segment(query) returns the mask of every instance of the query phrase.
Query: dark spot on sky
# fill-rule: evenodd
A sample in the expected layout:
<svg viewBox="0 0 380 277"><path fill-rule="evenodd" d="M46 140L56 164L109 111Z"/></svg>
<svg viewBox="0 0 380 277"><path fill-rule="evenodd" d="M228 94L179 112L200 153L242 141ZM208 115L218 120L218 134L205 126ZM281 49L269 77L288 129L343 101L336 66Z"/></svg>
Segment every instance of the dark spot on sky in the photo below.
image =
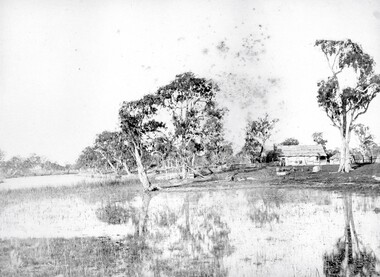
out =
<svg viewBox="0 0 380 277"><path fill-rule="evenodd" d="M180 37L176 39L178 40L176 41L182 41L186 38L182 37Z"/></svg>
<svg viewBox="0 0 380 277"><path fill-rule="evenodd" d="M229 47L226 45L225 41L220 41L216 47L219 51L225 53L229 51Z"/></svg>
<svg viewBox="0 0 380 277"><path fill-rule="evenodd" d="M209 51L207 48L205 48L202 50L202 54L207 55Z"/></svg>
<svg viewBox="0 0 380 277"><path fill-rule="evenodd" d="M376 19L380 20L380 12L378 11L374 11L373 14Z"/></svg>
<svg viewBox="0 0 380 277"><path fill-rule="evenodd" d="M262 26L260 23L259 27L261 28Z"/></svg>
<svg viewBox="0 0 380 277"><path fill-rule="evenodd" d="M79 72L81 69L82 68L78 68Z"/></svg>
<svg viewBox="0 0 380 277"><path fill-rule="evenodd" d="M120 34L120 30L118 28L116 32L118 34Z"/></svg>
<svg viewBox="0 0 380 277"><path fill-rule="evenodd" d="M275 78L269 78L267 79L270 84L275 85L278 83L279 79Z"/></svg>

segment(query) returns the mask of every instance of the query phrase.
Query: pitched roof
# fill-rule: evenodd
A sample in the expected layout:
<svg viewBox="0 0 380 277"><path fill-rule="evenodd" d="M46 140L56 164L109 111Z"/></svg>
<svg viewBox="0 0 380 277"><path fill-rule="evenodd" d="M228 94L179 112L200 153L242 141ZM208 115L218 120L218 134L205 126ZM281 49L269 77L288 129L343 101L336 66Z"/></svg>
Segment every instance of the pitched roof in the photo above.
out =
<svg viewBox="0 0 380 277"><path fill-rule="evenodd" d="M283 145L279 145L277 149L281 150L279 156L288 157L296 157L303 156L307 157L316 156L326 156L326 154L322 146L323 145L293 145L287 146Z"/></svg>

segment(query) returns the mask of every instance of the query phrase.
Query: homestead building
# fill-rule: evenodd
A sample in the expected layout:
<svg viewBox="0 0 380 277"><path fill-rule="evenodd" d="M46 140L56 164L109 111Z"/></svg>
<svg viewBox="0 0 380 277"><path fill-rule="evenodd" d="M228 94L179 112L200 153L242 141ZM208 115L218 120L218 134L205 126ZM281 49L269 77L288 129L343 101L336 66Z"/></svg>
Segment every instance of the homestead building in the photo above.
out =
<svg viewBox="0 0 380 277"><path fill-rule="evenodd" d="M294 166L317 165L323 165L327 164L327 156L322 146L320 145L292 145L288 146L282 145L278 145L279 154L279 158L282 164L288 166Z"/></svg>

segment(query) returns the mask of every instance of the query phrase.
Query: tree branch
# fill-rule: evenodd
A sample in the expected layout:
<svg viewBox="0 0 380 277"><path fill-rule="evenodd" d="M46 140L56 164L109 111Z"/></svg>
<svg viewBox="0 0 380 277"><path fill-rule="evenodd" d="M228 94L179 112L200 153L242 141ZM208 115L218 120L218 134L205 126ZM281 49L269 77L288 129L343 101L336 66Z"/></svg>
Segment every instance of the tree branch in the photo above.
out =
<svg viewBox="0 0 380 277"><path fill-rule="evenodd" d="M337 124L332 116L332 115L329 114L327 110L326 109L326 113L327 115L330 119L335 127L340 128L341 126Z"/></svg>
<svg viewBox="0 0 380 277"><path fill-rule="evenodd" d="M370 102L368 102L363 111L359 112L354 118L353 121L355 121L358 117L359 116L365 113L366 113L366 112L368 109Z"/></svg>

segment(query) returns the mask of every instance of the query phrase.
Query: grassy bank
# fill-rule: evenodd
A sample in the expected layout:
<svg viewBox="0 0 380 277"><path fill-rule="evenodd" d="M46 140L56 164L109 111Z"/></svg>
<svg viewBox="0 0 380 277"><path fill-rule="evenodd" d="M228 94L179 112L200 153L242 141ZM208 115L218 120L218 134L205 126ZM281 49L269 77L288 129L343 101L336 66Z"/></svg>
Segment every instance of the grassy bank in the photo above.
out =
<svg viewBox="0 0 380 277"><path fill-rule="evenodd" d="M288 175L280 180L285 183L290 182L314 182L330 184L356 183L361 184L373 184L380 183L379 178L374 178L374 176L380 177L380 164L368 164L361 166L356 166L354 170L348 173L337 173L339 165L325 165L321 167L321 171L313 173L311 167L307 167L301 168L295 171L291 171Z"/></svg>
<svg viewBox="0 0 380 277"><path fill-rule="evenodd" d="M352 172L346 173L337 173L338 165L326 165L321 167L321 171L316 173L312 173L312 167L298 167L288 168L288 174L284 176L278 176L276 173L276 167L268 167L264 166L259 168L241 169L218 173L207 176L204 178L199 177L194 179L184 180L172 179L174 180L156 180L154 175L151 176L151 182L161 187L163 191L194 190L221 189L232 189L269 186L284 187L312 188L370 190L380 191L380 178L375 179L373 176L380 177L380 164L370 164L355 168ZM49 196L62 197L67 197L67 195L81 195L88 199L98 199L97 195L101 196L111 191L119 191L122 195L126 190L135 192L142 191L142 186L137 176L133 176L126 179L107 179L81 182L74 186L46 187L34 188L15 190L6 190L0 191L1 198L7 203L25 197L29 199Z"/></svg>

